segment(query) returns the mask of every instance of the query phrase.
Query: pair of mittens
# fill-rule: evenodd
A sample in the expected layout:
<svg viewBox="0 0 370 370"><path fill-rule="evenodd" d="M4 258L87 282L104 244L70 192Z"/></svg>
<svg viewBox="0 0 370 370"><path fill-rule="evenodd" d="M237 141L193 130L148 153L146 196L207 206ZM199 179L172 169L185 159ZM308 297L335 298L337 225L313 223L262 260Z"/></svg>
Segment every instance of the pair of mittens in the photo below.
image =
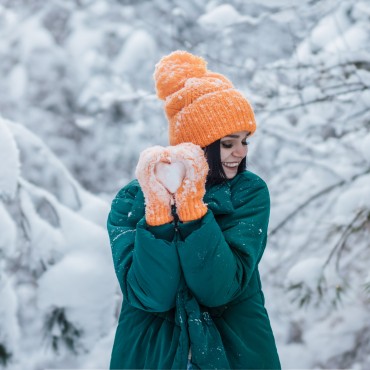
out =
<svg viewBox="0 0 370 370"><path fill-rule="evenodd" d="M207 207L203 201L206 178L209 168L202 149L197 145L190 143L183 143L175 146L164 147L156 146L146 149L141 153L136 170L136 176L144 193L146 209L145 215L147 224L153 226L161 225L173 221L173 216L171 210L171 205L175 202L178 218L184 222L195 220L204 216L207 211Z"/></svg>

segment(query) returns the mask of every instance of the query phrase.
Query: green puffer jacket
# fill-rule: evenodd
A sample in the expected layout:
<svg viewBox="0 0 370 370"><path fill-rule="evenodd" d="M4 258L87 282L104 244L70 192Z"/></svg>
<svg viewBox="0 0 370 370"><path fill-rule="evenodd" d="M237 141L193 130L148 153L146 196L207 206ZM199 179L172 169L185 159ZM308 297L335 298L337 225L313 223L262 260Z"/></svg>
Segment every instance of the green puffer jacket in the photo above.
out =
<svg viewBox="0 0 370 370"><path fill-rule="evenodd" d="M265 249L270 207L269 194L265 181L249 171L245 171L224 184L214 186L207 190L204 200L208 205L208 213L201 219L187 223L169 224L152 227L146 224L144 214L144 196L136 179L120 190L113 202L107 225L110 238L115 269L124 297L111 358L110 369L186 369L190 346L193 366L200 369L280 369L279 359L268 315L264 305L264 298L257 266Z"/></svg>

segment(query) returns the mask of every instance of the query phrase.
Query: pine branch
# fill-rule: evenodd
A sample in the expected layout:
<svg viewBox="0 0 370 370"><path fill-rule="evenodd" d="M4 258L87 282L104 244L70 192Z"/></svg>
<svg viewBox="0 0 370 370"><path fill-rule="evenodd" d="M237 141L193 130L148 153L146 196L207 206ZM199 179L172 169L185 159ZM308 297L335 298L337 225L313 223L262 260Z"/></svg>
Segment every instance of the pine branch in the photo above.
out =
<svg viewBox="0 0 370 370"><path fill-rule="evenodd" d="M52 347L54 351L58 353L62 345L66 348L72 352L76 354L78 353L78 339L82 336L82 331L76 328L73 323L69 322L67 316L65 312L65 308L54 308L46 317L44 324L44 338ZM53 332L57 329L57 333Z"/></svg>
<svg viewBox="0 0 370 370"><path fill-rule="evenodd" d="M6 366L11 358L12 356L13 355L9 352L4 344L0 343L0 365Z"/></svg>

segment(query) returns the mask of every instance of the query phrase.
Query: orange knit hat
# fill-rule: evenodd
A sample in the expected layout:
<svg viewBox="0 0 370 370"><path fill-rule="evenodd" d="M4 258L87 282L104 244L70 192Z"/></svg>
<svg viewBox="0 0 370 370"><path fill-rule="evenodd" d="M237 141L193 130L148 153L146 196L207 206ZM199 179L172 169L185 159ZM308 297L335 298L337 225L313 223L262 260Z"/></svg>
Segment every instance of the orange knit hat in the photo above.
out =
<svg viewBox="0 0 370 370"><path fill-rule="evenodd" d="M200 146L204 147L221 138L231 133L245 130L253 134L256 128L255 118L251 105L226 77L220 74L207 70L206 61L202 58L191 54L185 51L175 51L161 59L156 66L154 74L157 95L160 99L165 100L165 109L169 124L169 136L170 146L185 142L191 142Z"/></svg>

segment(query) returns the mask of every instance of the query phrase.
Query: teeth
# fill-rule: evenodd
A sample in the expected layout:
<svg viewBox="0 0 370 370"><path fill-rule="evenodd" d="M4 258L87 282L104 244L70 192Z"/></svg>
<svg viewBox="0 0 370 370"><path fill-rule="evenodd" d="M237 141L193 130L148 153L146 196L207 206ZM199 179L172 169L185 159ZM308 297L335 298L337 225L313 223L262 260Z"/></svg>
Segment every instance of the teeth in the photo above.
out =
<svg viewBox="0 0 370 370"><path fill-rule="evenodd" d="M223 162L222 164L227 167L232 168L234 168L238 166L240 164L237 162L229 163Z"/></svg>

